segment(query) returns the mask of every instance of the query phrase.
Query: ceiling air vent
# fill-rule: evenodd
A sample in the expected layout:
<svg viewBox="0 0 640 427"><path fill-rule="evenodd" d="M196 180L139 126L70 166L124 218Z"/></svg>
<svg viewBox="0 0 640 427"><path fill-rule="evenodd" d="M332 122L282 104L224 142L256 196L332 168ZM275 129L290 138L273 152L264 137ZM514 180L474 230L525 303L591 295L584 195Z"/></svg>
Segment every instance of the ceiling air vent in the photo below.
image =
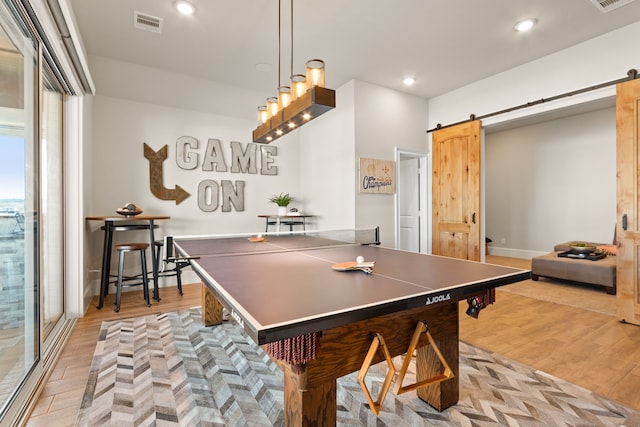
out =
<svg viewBox="0 0 640 427"><path fill-rule="evenodd" d="M139 29L156 33L162 33L162 18L155 17L148 14L142 13L134 10L134 27Z"/></svg>
<svg viewBox="0 0 640 427"><path fill-rule="evenodd" d="M605 13L632 2L636 0L590 0L601 12Z"/></svg>

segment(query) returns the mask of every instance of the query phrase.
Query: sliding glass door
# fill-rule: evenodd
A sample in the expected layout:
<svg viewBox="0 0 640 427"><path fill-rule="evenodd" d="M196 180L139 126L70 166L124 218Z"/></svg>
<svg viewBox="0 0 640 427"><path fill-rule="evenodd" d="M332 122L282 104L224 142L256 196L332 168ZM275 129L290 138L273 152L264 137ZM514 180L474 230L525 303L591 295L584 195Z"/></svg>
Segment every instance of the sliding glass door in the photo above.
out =
<svg viewBox="0 0 640 427"><path fill-rule="evenodd" d="M41 267L41 304L43 341L47 339L55 326L62 318L64 311L64 286L63 253L64 247L63 210L63 172L62 168L63 148L62 116L63 106L63 93L46 68L43 74L42 97L42 130L40 151L41 201Z"/></svg>
<svg viewBox="0 0 640 427"><path fill-rule="evenodd" d="M37 42L21 28L4 5L0 3L0 330L0 406L3 412L38 360L40 351L38 278L39 270L38 216L39 198L38 177L39 164L38 143L38 106L39 82Z"/></svg>

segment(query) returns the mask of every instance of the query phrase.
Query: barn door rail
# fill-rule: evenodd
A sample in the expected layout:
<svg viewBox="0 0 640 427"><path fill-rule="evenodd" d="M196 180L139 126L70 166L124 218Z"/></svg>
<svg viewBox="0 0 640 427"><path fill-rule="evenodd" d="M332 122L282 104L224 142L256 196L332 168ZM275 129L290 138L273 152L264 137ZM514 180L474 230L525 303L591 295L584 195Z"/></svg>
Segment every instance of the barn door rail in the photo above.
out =
<svg viewBox="0 0 640 427"><path fill-rule="evenodd" d="M528 108L545 103L600 89L628 81L633 80L638 78L638 72L636 69L632 69L627 72L627 76L622 78L583 88L564 93L547 98L543 98L498 111L478 116L471 114L469 119L445 125L438 123L435 128L429 129L425 132L430 133L445 128L454 126L469 122L469 121L480 120L495 116L512 112L518 110Z"/></svg>

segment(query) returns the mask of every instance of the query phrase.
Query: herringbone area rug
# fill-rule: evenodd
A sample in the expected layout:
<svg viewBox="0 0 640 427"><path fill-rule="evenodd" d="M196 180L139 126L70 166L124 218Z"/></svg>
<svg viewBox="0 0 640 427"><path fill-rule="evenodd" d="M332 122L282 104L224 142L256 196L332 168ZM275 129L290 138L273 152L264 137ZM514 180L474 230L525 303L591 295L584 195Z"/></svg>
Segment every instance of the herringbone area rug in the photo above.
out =
<svg viewBox="0 0 640 427"><path fill-rule="evenodd" d="M103 323L77 424L83 426L282 426L282 376L276 365L242 331L232 320L220 326L207 328L201 325L199 307L189 310ZM460 402L442 413L433 409L409 392L398 397L389 392L379 417L375 417L369 409L355 373L338 380L338 425L345 426L610 426L640 426L640 416L638 412L593 394L589 391L497 355L460 343ZM371 369L369 373L371 393L375 396L385 376L381 369Z"/></svg>

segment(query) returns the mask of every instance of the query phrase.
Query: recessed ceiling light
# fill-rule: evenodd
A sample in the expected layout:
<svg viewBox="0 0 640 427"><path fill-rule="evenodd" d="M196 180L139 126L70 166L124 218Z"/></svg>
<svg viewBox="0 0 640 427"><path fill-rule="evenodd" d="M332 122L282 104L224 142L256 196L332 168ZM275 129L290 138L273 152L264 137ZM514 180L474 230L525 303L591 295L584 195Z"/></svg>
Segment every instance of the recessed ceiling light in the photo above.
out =
<svg viewBox="0 0 640 427"><path fill-rule="evenodd" d="M536 25L537 21L537 20L533 18L529 18L521 21L517 23L514 27L515 30L519 32L524 32L528 31Z"/></svg>
<svg viewBox="0 0 640 427"><path fill-rule="evenodd" d="M186 1L179 1L174 4L174 7L182 14L187 15L191 15L195 13L195 7L190 3Z"/></svg>
<svg viewBox="0 0 640 427"><path fill-rule="evenodd" d="M406 86L412 86L415 82L415 78L413 77L405 77L403 80L403 84Z"/></svg>
<svg viewBox="0 0 640 427"><path fill-rule="evenodd" d="M257 71L264 72L270 72L273 70L273 66L271 64L265 63L257 63L256 65L255 63L255 68Z"/></svg>

